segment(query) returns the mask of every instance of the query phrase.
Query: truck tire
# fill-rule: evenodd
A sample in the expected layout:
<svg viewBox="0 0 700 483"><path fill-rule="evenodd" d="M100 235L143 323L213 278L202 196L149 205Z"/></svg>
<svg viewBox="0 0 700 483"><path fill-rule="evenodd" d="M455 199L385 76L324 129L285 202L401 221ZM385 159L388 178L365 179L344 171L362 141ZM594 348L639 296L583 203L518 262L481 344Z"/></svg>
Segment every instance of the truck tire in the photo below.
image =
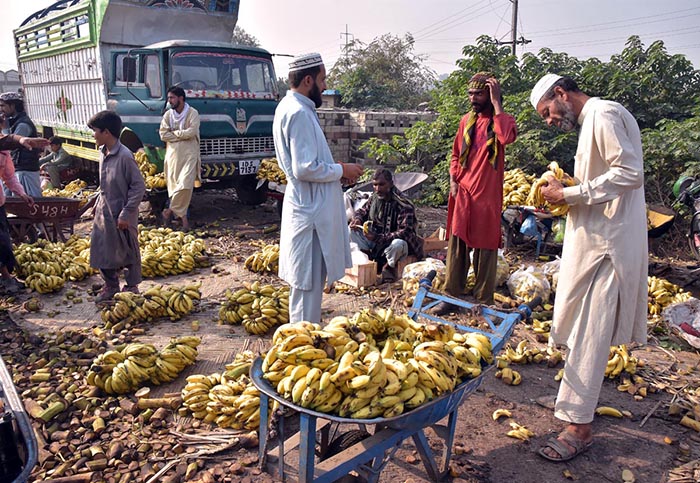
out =
<svg viewBox="0 0 700 483"><path fill-rule="evenodd" d="M244 176L241 176L237 181L235 185L236 192L239 200L243 205L258 205L264 203L267 198L267 183L263 184L259 189L256 189L258 181L255 175L248 175Z"/></svg>

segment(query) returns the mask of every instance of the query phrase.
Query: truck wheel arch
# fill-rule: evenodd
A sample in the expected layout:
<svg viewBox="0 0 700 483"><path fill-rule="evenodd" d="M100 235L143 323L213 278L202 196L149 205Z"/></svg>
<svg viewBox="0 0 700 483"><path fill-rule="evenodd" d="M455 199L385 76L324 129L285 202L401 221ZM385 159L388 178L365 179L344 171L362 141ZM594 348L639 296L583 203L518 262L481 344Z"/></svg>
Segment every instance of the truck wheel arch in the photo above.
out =
<svg viewBox="0 0 700 483"><path fill-rule="evenodd" d="M131 151L135 153L136 152L143 147L143 144L137 135L129 128L124 128L121 133L120 138L120 142L125 146Z"/></svg>

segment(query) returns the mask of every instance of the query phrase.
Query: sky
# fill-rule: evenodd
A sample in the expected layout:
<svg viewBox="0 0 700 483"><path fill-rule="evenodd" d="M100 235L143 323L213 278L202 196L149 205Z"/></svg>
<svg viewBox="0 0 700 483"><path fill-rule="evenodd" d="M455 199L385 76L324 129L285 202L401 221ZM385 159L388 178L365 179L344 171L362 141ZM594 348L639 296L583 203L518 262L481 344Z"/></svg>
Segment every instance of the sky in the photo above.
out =
<svg viewBox="0 0 700 483"><path fill-rule="evenodd" d="M328 69L342 54L346 29L350 38L367 43L388 32L399 37L411 32L415 40L415 52L425 57L425 63L438 74L446 74L456 69L455 62L460 59L462 46L474 43L477 36L488 35L507 42L511 37L513 0L241 0L238 25L258 39L262 47L275 54L296 54L320 52ZM517 36L530 40L528 44L518 46L517 55L527 52L536 53L544 47L582 59L593 57L606 61L614 54L621 52L630 35L639 35L646 48L655 40L663 40L670 54L685 54L696 68L700 70L700 0L668 0L661 2L650 0L518 0ZM6 19L0 32L0 71L16 68L12 31L27 17L38 10L52 4L56 0L3 0L3 15ZM289 57L275 56L275 66L278 76L286 76Z"/></svg>

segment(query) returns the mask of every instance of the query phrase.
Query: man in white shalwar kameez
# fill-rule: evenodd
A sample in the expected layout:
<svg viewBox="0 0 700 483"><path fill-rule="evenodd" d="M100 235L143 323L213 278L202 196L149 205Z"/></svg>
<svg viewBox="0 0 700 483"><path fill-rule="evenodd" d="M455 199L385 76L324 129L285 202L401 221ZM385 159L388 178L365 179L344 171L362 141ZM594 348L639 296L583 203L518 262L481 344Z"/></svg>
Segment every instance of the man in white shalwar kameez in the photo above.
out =
<svg viewBox="0 0 700 483"><path fill-rule="evenodd" d="M326 71L319 53L296 57L290 64L289 77L290 90L276 109L273 125L273 132L278 163L288 179L283 203L280 242L279 276L290 285L290 322L310 321L317 324L320 320L323 289L326 282L330 284L344 276L345 268L352 266L341 180L355 181L363 171L359 165L334 162L315 110L322 102L321 93L326 87Z"/></svg>
<svg viewBox="0 0 700 483"><path fill-rule="evenodd" d="M164 170L170 202L168 208L163 211L164 222L168 224L172 216L182 219L182 230L187 232L190 228L187 212L190 204L195 183L200 181L201 160L200 153L200 139L199 134L200 120L198 112L187 103L185 92L181 87L173 86L168 89L167 100L171 107L164 115L160 124L159 133L161 140L166 143L166 153L164 163Z"/></svg>
<svg viewBox="0 0 700 483"><path fill-rule="evenodd" d="M554 461L566 461L586 450L592 443L592 422L606 368L610 346L632 342L646 343L648 253L641 136L636 120L623 106L615 102L590 97L579 90L573 79L548 73L534 86L530 101L548 125L555 125L566 132L581 126L573 174L581 183L567 188L553 178L541 190L549 203L569 205L558 286L555 299L551 342L569 347L566 363L555 405L555 417L569 423L557 438L552 438L538 453L545 458Z"/></svg>

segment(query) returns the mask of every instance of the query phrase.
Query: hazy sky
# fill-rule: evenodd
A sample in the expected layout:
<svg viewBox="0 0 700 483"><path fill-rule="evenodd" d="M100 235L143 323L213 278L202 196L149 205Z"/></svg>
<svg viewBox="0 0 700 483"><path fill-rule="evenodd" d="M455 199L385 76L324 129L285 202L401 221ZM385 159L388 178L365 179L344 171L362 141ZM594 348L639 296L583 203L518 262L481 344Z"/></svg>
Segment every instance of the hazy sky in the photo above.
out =
<svg viewBox="0 0 700 483"><path fill-rule="evenodd" d="M321 53L328 68L341 54L345 28L356 39L368 43L385 32L402 36L409 31L416 40L416 52L425 55L427 65L439 74L453 71L464 45L473 43L478 36L486 34L504 40L510 40L512 5L511 0L292 0L241 0L238 25L257 38L263 47L274 53L295 54L317 51ZM669 52L685 54L696 68L700 68L700 0L533 0L519 0L518 33L533 42L518 47L518 53L535 52L544 47L580 58L596 57L608 61L611 54L619 53L630 35L639 35L646 47L655 40L663 40ZM33 12L52 4L56 0L2 0L3 28L0 32L0 70L16 68L16 64L11 31ZM288 59L284 57L275 57L277 75L286 76Z"/></svg>

